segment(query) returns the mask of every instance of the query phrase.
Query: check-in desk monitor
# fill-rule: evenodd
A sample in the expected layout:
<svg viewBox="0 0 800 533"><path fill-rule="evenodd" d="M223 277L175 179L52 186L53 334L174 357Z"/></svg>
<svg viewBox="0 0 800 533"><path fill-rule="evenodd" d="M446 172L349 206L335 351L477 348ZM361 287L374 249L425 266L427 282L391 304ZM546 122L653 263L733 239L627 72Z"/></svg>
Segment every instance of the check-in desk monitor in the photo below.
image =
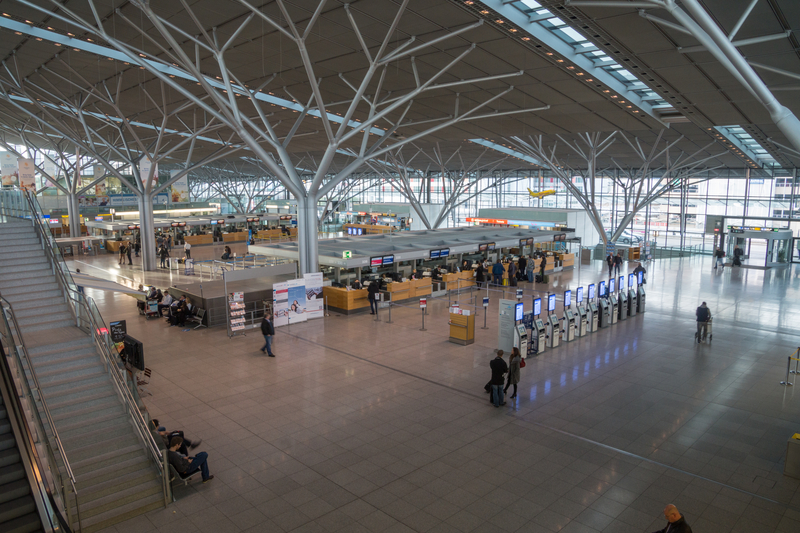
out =
<svg viewBox="0 0 800 533"><path fill-rule="evenodd" d="M634 316L637 314L638 306L638 297L636 287L636 276L633 274L629 274L628 279L628 316Z"/></svg>
<svg viewBox="0 0 800 533"><path fill-rule="evenodd" d="M556 295L551 293L548 297L548 320L546 325L547 331L547 343L550 348L554 348L559 345L560 335L560 321L555 313L556 299Z"/></svg>

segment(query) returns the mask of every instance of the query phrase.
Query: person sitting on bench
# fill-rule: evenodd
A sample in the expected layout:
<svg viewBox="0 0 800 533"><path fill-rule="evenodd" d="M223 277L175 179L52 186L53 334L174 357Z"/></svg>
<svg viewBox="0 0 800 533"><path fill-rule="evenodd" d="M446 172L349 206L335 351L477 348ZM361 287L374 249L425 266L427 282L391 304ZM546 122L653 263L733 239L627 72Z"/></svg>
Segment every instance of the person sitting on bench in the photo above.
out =
<svg viewBox="0 0 800 533"><path fill-rule="evenodd" d="M174 437L170 443L171 445L168 452L168 456L169 462L182 477L185 478L193 474L199 469L202 474L203 483L210 481L215 477L209 474L209 470L207 462L208 456L207 452L201 452L192 457L181 455L178 451L184 443L182 437Z"/></svg>
<svg viewBox="0 0 800 533"><path fill-rule="evenodd" d="M194 441L192 441L186 438L182 430L175 430L168 432L165 426L158 426L157 431L164 443L165 448L169 448L173 438L178 437L182 438L182 446L178 451L182 454L188 456L189 449L193 449L200 445L202 441L201 439ZM153 424L158 425L158 419L153 419Z"/></svg>

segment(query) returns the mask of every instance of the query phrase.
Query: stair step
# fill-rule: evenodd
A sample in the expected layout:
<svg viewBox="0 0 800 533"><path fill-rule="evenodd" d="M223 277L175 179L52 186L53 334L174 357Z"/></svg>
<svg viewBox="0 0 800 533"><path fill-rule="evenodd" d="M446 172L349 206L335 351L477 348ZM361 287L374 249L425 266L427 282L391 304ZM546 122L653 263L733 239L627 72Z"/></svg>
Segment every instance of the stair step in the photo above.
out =
<svg viewBox="0 0 800 533"><path fill-rule="evenodd" d="M21 463L17 463L4 467L0 468L0 486L7 484L20 479L25 479L26 475L23 465Z"/></svg>
<svg viewBox="0 0 800 533"><path fill-rule="evenodd" d="M28 349L28 352L31 356L36 361L38 357L46 357L55 354L62 353L66 353L73 350L90 348L93 349L94 341L87 333L68 340L60 340L56 343L52 344L46 344L34 347Z"/></svg>
<svg viewBox="0 0 800 533"><path fill-rule="evenodd" d="M37 513L30 513L3 524L3 533L34 533L43 531L41 521Z"/></svg>
<svg viewBox="0 0 800 533"><path fill-rule="evenodd" d="M81 505L87 504L103 497L132 488L153 480L155 476L155 469L146 463L144 467L124 474L119 474L111 479L101 482L93 482L91 488L85 488L79 489L80 499Z"/></svg>
<svg viewBox="0 0 800 533"><path fill-rule="evenodd" d="M41 292L56 291L60 294L61 293L59 284L54 281L50 282L40 283L36 288L36 290L31 290L28 286L16 287L9 287L2 290L3 294L6 298L12 300L8 296L17 295L24 295L26 299L35 299L45 297L40 295ZM0 264L0 268L4 265Z"/></svg>
<svg viewBox="0 0 800 533"><path fill-rule="evenodd" d="M156 495L163 500L162 484L153 473L151 479L132 487L102 497L90 502L84 503L81 499L81 516L83 520L118 508L119 507L134 503L149 496Z"/></svg>
<svg viewBox="0 0 800 533"><path fill-rule="evenodd" d="M63 413L70 412L74 409L77 409L94 405L100 405L110 402L118 402L116 394L113 388L109 385L104 385L101 387L97 387L95 391L88 390L86 395L58 401L52 401L48 398L48 406L52 416L58 416Z"/></svg>
<svg viewBox="0 0 800 533"><path fill-rule="evenodd" d="M6 267L14 265L24 265L45 262L46 264L46 256L44 250L42 249L36 251L30 251L10 252L4 253L2 257L0 257L0 266Z"/></svg>
<svg viewBox="0 0 800 533"><path fill-rule="evenodd" d="M72 316L68 305L62 301L52 302L48 305L23 309L18 309L14 305L14 313L18 321L22 324L22 320L28 318L33 318L41 316L43 314L66 313Z"/></svg>
<svg viewBox="0 0 800 533"><path fill-rule="evenodd" d="M107 452L100 461L95 461L90 457L71 463L78 485L82 487L115 479L120 475L134 472L150 466L151 462L145 455L144 450L138 442L117 450L112 451L116 453L110 456Z"/></svg>
<svg viewBox="0 0 800 533"><path fill-rule="evenodd" d="M120 431L120 434L113 439L100 439L86 443L77 443L69 448L69 457L71 464L74 468L80 468L97 466L97 461L112 458L117 459L112 463L119 465L118 461L121 454L135 452L143 449L141 442L131 429L129 432ZM92 469L86 469L87 475Z"/></svg>
<svg viewBox="0 0 800 533"><path fill-rule="evenodd" d="M0 451L0 467L4 467L13 464L19 463L21 458L17 448L15 447L7 449Z"/></svg>
<svg viewBox="0 0 800 533"><path fill-rule="evenodd" d="M72 437L84 434L86 429L100 429L113 427L119 425L120 420L127 423L129 418L120 404L119 409L102 414L92 419L83 419L75 421L71 419L65 420L60 423L56 423L59 435L63 441Z"/></svg>
<svg viewBox="0 0 800 533"><path fill-rule="evenodd" d="M63 314L59 316L43 316L42 319L37 322L31 323L31 319L26 319L27 323L23 323L19 320L20 327L23 328L23 335L29 335L35 332L40 332L44 330L49 331L56 328L67 327L76 324L75 319L70 315L66 315L66 318Z"/></svg>
<svg viewBox="0 0 800 533"><path fill-rule="evenodd" d="M15 312L22 309L27 309L41 307L58 302L58 303L65 302L64 296L61 290L38 291L34 296L33 291L27 295L8 297L8 299L11 303Z"/></svg>
<svg viewBox="0 0 800 533"><path fill-rule="evenodd" d="M52 417L54 422L60 430L62 421L68 421L71 423L76 423L86 421L92 421L108 415L113 415L122 416L126 412L120 402L116 401L107 405L99 405L90 406L70 412L63 413Z"/></svg>
<svg viewBox="0 0 800 533"><path fill-rule="evenodd" d="M131 427L130 417L126 415L123 417L117 416L101 421L95 421L91 424L80 424L78 427L63 431L59 426L59 435L64 445L65 449L69 450L79 446L88 440L95 439L107 439L110 435L130 431Z"/></svg>
<svg viewBox="0 0 800 533"><path fill-rule="evenodd" d="M27 272L19 277L14 279L0 279L0 289L5 290L15 287L32 287L46 283L56 283L56 276L49 271L34 271L32 272Z"/></svg>
<svg viewBox="0 0 800 533"><path fill-rule="evenodd" d="M6 523L24 515L37 512L36 506L34 500L29 494L25 496L0 504L0 524Z"/></svg>
<svg viewBox="0 0 800 533"><path fill-rule="evenodd" d="M51 383L45 388L44 393L48 401L64 401L76 398L82 398L86 391L95 389L101 386L108 385L110 380L104 371L102 374L96 374L79 381L71 380L64 380L63 383Z"/></svg>
<svg viewBox="0 0 800 533"><path fill-rule="evenodd" d="M29 234L34 237L36 237L37 233L35 229L32 225L28 224L17 224L19 225L4 223L0 223L0 229L2 229L4 235L14 235L21 234L19 235Z"/></svg>
<svg viewBox="0 0 800 533"><path fill-rule="evenodd" d="M79 380L86 376L104 372L104 368L98 356L93 359L79 364L74 364L68 368L64 368L44 367L41 371L37 368L36 374L39 381L43 388L47 389L48 385L55 382L57 380L61 381L66 379Z"/></svg>
<svg viewBox="0 0 800 533"><path fill-rule="evenodd" d="M11 239L0 239L0 253L23 252L44 250L38 239L34 238L30 238L24 235L19 238Z"/></svg>
<svg viewBox="0 0 800 533"><path fill-rule="evenodd" d="M10 501L23 497L30 494L30 485L26 477L3 485L3 489L0 493L0 503L4 503Z"/></svg>
<svg viewBox="0 0 800 533"><path fill-rule="evenodd" d="M156 509L164 507L164 498L160 488L158 493L127 504L112 510L101 513L84 519L82 513L82 526L81 533L94 533L113 525Z"/></svg>
<svg viewBox="0 0 800 533"><path fill-rule="evenodd" d="M13 435L9 433L10 434L0 435L0 451L4 451L10 449L16 449L16 441Z"/></svg>
<svg viewBox="0 0 800 533"><path fill-rule="evenodd" d="M56 354L47 358L32 357L34 367L38 377L50 375L54 372L58 372L67 371L75 369L79 366L84 366L90 364L102 364L100 357L95 351L88 348L82 348L80 349L71 351L64 354L60 357Z"/></svg>

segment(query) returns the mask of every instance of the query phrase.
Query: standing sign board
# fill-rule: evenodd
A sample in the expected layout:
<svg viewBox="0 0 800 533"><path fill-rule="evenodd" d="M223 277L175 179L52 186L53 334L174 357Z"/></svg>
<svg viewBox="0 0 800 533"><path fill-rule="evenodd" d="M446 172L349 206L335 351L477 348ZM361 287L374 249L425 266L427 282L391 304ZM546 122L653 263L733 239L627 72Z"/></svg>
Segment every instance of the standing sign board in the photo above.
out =
<svg viewBox="0 0 800 533"><path fill-rule="evenodd" d="M233 292L228 295L229 334L231 336L245 329L245 316L244 292Z"/></svg>
<svg viewBox="0 0 800 533"><path fill-rule="evenodd" d="M497 346L498 350L502 350L507 353L510 353L513 347L517 300L510 300L502 299L499 301L498 328L498 342Z"/></svg>
<svg viewBox="0 0 800 533"><path fill-rule="evenodd" d="M425 298L420 298L419 301L419 305L421 309L425 309L427 306L427 299Z"/></svg>
<svg viewBox="0 0 800 533"><path fill-rule="evenodd" d="M307 302L306 301L307 319L321 318L324 316L323 295L323 273L309 273L304 275L304 283Z"/></svg>

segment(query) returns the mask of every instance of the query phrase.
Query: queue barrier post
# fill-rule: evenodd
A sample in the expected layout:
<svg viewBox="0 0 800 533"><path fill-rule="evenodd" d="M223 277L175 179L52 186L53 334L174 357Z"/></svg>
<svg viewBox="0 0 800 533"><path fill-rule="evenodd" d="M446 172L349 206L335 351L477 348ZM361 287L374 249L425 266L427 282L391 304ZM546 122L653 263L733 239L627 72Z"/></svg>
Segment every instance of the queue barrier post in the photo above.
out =
<svg viewBox="0 0 800 533"><path fill-rule="evenodd" d="M421 308L422 322L422 326L420 330L421 331L426 331L425 324L425 322L426 308Z"/></svg>
<svg viewBox="0 0 800 533"><path fill-rule="evenodd" d="M793 386L793 383L789 381L790 370L791 366L791 362L793 358L792 356L788 356L787 363L786 379L785 380L780 382L781 385L789 386Z"/></svg>
<svg viewBox="0 0 800 533"><path fill-rule="evenodd" d="M796 361L795 365L795 369L790 371L790 373L797 375L799 373L798 370L798 364L800 364L800 357L791 357ZM793 355L798 356L799 353L800 355L800 346Z"/></svg>
<svg viewBox="0 0 800 533"><path fill-rule="evenodd" d="M393 303L390 295L388 309L389 309L388 314L388 320L385 322L389 323L392 323L392 309Z"/></svg>

